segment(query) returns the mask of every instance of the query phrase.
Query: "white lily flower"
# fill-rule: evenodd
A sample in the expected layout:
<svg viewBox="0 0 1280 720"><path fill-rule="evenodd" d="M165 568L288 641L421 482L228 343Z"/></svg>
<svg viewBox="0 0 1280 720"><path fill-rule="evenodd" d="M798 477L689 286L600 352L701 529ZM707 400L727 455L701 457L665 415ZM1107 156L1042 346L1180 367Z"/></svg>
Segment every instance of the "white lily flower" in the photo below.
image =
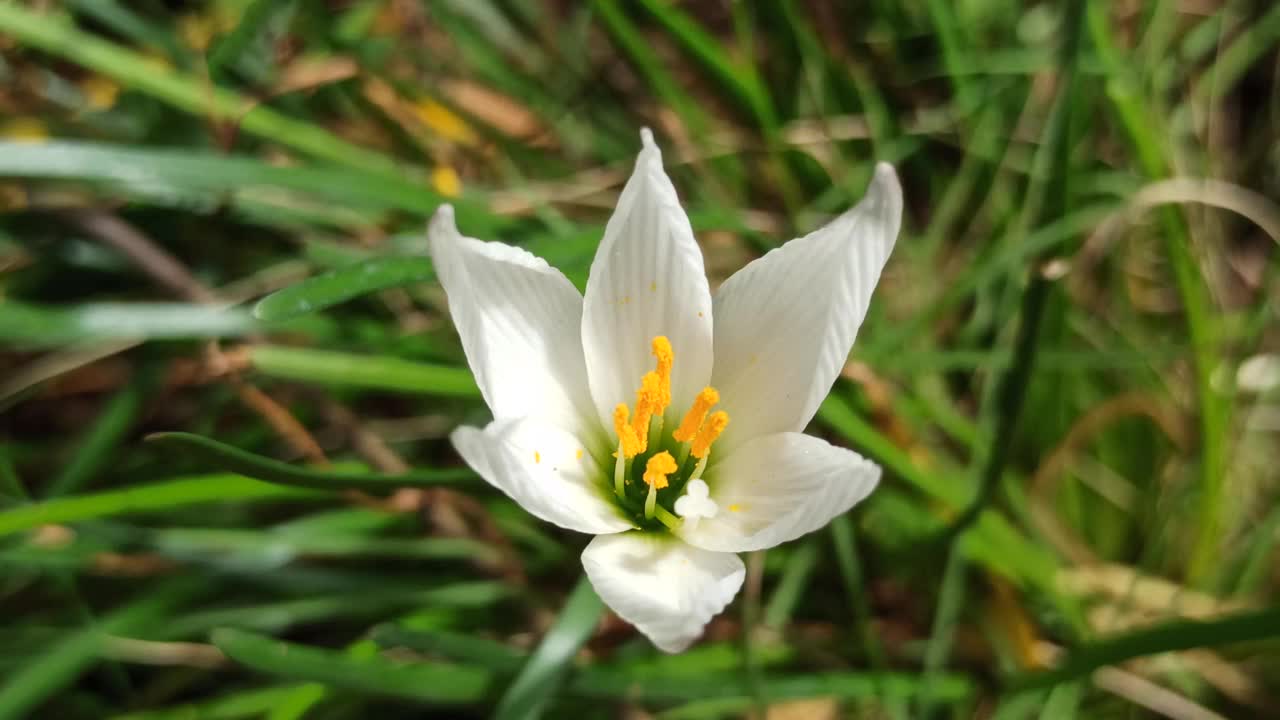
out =
<svg viewBox="0 0 1280 720"><path fill-rule="evenodd" d="M737 553L769 548L814 531L867 496L879 481L880 468L855 453L801 433L836 380L867 311L870 297L898 233L902 209L901 189L891 166L879 163L864 200L823 228L750 262L711 295L699 249L649 130L645 129L642 150L593 261L584 298L562 273L520 248L461 236L449 205L441 206L429 228L430 249L470 366L495 420L485 428L461 427L451 437L459 453L477 473L537 517L567 529L596 535L581 556L587 575L601 599L666 653L687 648L740 590L746 571Z"/></svg>

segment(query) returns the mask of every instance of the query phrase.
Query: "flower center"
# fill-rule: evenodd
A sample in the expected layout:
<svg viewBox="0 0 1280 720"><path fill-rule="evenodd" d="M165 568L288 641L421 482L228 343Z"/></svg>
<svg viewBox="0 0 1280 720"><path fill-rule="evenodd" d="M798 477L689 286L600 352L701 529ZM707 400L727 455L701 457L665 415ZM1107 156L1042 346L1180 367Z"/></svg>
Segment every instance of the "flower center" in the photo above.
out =
<svg viewBox="0 0 1280 720"><path fill-rule="evenodd" d="M635 413L626 403L620 403L614 410L614 427L617 439L614 487L620 506L643 527L655 528L659 525L674 529L691 513L682 509L696 508L696 517L712 517L716 512L715 502L706 497L706 485L700 479L705 469L712 445L729 423L727 412L711 410L719 401L719 392L707 386L697 396L678 427L668 435L664 435L664 413L671 403L671 374L675 354L667 337L658 336L651 341L657 367L643 376L636 394ZM701 493L696 502L679 503L686 486Z"/></svg>

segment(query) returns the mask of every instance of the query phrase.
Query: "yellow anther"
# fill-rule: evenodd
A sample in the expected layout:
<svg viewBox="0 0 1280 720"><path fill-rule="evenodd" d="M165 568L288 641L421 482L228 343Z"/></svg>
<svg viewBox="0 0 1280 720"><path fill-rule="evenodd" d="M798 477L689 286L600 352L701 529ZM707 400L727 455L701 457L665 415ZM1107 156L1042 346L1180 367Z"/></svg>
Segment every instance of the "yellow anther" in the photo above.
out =
<svg viewBox="0 0 1280 720"><path fill-rule="evenodd" d="M711 414L702 425L693 439L690 452L695 457L701 459L707 456L712 444L721 434L729 422L729 415L722 410Z"/></svg>
<svg viewBox="0 0 1280 720"><path fill-rule="evenodd" d="M674 459L669 452L664 451L651 456L647 462L643 478L646 483L656 489L666 488L668 484L667 476L677 471L678 467Z"/></svg>
<svg viewBox="0 0 1280 720"><path fill-rule="evenodd" d="M620 403L615 407L614 416L614 422L615 430L618 436L620 449L624 457L629 459L643 451L640 438L628 421L629 417L629 410L626 404Z"/></svg>
<svg viewBox="0 0 1280 720"><path fill-rule="evenodd" d="M681 424L672 434L673 438L679 442L688 442L694 438L711 408L719 402L719 394L713 387L705 387L696 397L692 406L686 414Z"/></svg>
<svg viewBox="0 0 1280 720"><path fill-rule="evenodd" d="M636 412L632 425L633 430L639 441L640 452L644 452L647 448L647 442L651 418L655 414L661 414L665 408L661 403L662 399L661 380L656 372L650 371L642 379L641 388L636 391Z"/></svg>
<svg viewBox="0 0 1280 720"><path fill-rule="evenodd" d="M656 370L660 384L659 388L661 403L661 408L654 411L658 414L662 413L671 402L671 378L674 356L671 344L667 337L659 335L652 339L652 352L657 362Z"/></svg>

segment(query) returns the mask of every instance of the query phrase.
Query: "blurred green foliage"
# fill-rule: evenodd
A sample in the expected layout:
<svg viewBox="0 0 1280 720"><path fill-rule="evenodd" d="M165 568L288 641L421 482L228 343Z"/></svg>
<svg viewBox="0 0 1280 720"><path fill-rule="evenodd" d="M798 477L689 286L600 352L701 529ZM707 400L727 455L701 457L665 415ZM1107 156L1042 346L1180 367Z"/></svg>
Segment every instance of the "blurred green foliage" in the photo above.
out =
<svg viewBox="0 0 1280 720"><path fill-rule="evenodd" d="M805 2L447 0L0 0L0 484L0 717L116 718L615 717L628 710L665 718L768 717L1265 717L1280 701L1277 424L1280 375L1276 246L1280 217L1280 7L1262 0ZM748 559L755 581L689 653L665 657L601 607L579 578L582 538L535 521L462 467L446 440L450 428L486 418L425 254L424 220L447 198L465 234L520 244L561 268L581 287L609 210L637 152L639 126L655 128L716 282L785 239L807 232L859 198L876 159L897 165L908 199L903 231L850 361L811 430L884 464L887 480L869 500L822 532Z"/></svg>

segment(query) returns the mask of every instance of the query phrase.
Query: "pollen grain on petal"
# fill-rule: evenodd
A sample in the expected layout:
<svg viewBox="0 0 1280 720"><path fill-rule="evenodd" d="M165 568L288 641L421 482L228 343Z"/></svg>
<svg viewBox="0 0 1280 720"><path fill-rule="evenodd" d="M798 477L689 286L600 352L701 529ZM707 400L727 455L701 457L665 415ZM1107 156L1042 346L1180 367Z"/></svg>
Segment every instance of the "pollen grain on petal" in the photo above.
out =
<svg viewBox="0 0 1280 720"><path fill-rule="evenodd" d="M712 387L708 386L703 389L696 397L691 407L685 415L680 425L672 434L673 438L679 442L688 442L694 438L711 408L719 402L719 392Z"/></svg>
<svg viewBox="0 0 1280 720"><path fill-rule="evenodd" d="M677 471L678 467L674 459L669 452L664 451L651 456L647 462L643 478L646 483L656 489L662 489L668 486L667 476Z"/></svg>
<svg viewBox="0 0 1280 720"><path fill-rule="evenodd" d="M711 414L702 425L692 442L690 451L693 456L700 459L706 457L712 444L722 433L729 422L729 415L722 410Z"/></svg>

